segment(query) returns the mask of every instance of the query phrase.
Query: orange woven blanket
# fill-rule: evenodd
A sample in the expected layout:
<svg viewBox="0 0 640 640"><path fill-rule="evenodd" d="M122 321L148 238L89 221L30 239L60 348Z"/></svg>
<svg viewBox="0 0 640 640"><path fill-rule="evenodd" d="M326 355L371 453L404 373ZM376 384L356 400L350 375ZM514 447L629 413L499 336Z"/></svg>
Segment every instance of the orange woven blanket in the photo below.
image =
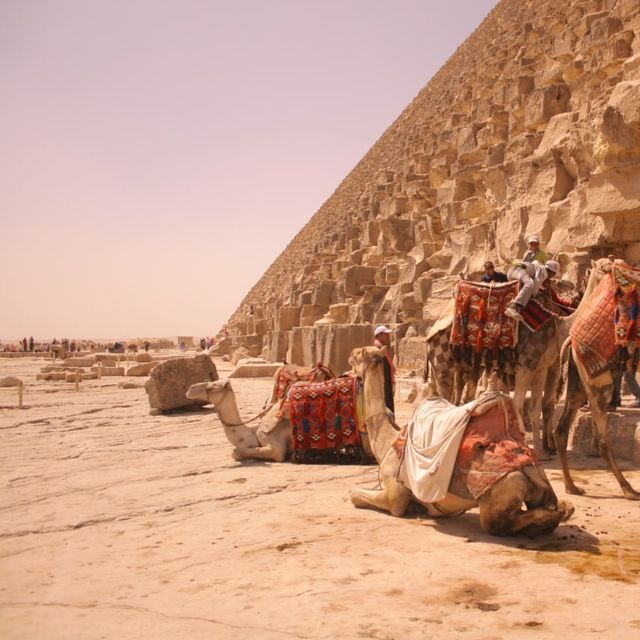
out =
<svg viewBox="0 0 640 640"><path fill-rule="evenodd" d="M462 281L458 285L455 301L454 314L450 342L455 354L470 351L479 353L485 350L496 351L515 348L517 338L514 320L504 315L504 311L516 295L519 283L515 281L499 285Z"/></svg>
<svg viewBox="0 0 640 640"><path fill-rule="evenodd" d="M578 358L590 377L595 377L614 366L616 354L622 350L625 356L622 361L640 345L638 291L640 283L640 271L622 263L613 263L611 273L604 277L590 296L581 304L575 321L570 331L572 346Z"/></svg>

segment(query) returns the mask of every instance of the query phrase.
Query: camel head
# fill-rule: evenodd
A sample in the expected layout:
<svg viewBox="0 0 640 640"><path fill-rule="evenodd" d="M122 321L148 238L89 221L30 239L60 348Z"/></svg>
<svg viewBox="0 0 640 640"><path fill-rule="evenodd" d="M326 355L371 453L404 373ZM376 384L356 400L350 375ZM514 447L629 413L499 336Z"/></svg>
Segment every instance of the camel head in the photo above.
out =
<svg viewBox="0 0 640 640"><path fill-rule="evenodd" d="M210 404L214 404L222 399L226 393L232 389L230 380L226 379L222 379L212 382L208 381L194 384L190 386L186 394L187 398L196 400L205 401Z"/></svg>
<svg viewBox="0 0 640 640"><path fill-rule="evenodd" d="M387 347L385 346L378 348L374 346L367 346L353 349L350 355L349 360L353 373L363 379L365 378L366 372L369 367L382 362L386 356L387 352Z"/></svg>

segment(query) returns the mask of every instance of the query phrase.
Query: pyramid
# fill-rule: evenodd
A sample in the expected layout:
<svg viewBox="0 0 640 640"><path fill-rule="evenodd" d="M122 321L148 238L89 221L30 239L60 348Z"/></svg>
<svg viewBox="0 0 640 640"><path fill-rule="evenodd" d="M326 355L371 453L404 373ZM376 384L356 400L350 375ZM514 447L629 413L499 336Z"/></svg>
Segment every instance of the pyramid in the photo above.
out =
<svg viewBox="0 0 640 640"><path fill-rule="evenodd" d="M584 275L591 259L615 253L633 263L640 262L640 2L636 0L502 0L384 133L256 283L228 322L227 350L242 347L271 359L310 365L321 359L342 369L351 346L370 342L373 324L385 323L395 327L399 366L418 367L424 357L424 336L449 299L460 271L477 278L485 260L492 259L500 269L523 254L527 235L539 234L543 248L560 261L565 278L578 282Z"/></svg>

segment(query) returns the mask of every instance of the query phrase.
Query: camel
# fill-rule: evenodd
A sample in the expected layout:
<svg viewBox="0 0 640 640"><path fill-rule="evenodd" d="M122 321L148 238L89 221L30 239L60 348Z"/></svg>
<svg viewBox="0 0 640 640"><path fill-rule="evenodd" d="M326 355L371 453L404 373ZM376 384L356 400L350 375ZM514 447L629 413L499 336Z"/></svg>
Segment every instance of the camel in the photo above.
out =
<svg viewBox="0 0 640 640"><path fill-rule="evenodd" d="M476 501L453 494L450 486L445 498L434 503L425 503L418 500L404 484L398 480L402 463L394 447L398 434L384 405L384 386L383 361L387 348L365 347L352 350L350 362L355 372L364 380L365 405L368 432L372 451L379 465L379 480L382 488L374 490L356 490L351 493L351 501L356 507L381 509L395 516L402 516L412 501L422 503L433 517L457 514L477 506L480 511L480 523L483 529L492 535L503 536L517 534L537 535L551 532L563 521L569 518L575 510L570 503L558 500L541 466L530 464L516 471L511 471L500 479ZM497 402L481 402L472 410L477 416L495 406ZM508 396L501 396L508 402ZM523 502L528 509L522 509Z"/></svg>
<svg viewBox="0 0 640 640"><path fill-rule="evenodd" d="M614 387L612 373L610 369L595 379L591 378L567 340L563 349L568 355L568 366L565 403L560 417L554 427L553 434L561 464L565 489L570 494L582 495L584 491L575 484L570 473L567 455L567 447L569 431L580 406L588 399L591 410L594 436L601 454L618 481L625 498L635 500L640 499L640 492L636 491L626 479L618 466L609 443L607 407L612 397ZM609 259L602 259L594 263L589 281L590 285L601 280L602 276L611 271L612 263ZM594 286L590 286L589 293L593 291ZM589 297L585 294L583 302Z"/></svg>
<svg viewBox="0 0 640 640"><path fill-rule="evenodd" d="M214 405L226 436L234 448L232 455L235 460L240 461L249 459L268 460L276 462L283 462L290 458L292 450L292 430L290 420L284 411L282 416L280 403L273 404L264 412L258 425L253 427L242 421L238 410L234 391L228 378L212 382L205 382L192 385L187 392L187 398L201 400ZM369 459L373 457L366 434L361 434L361 442L364 453Z"/></svg>
<svg viewBox="0 0 640 640"><path fill-rule="evenodd" d="M561 347L568 337L570 329L576 316L575 312L570 315L552 319L546 329L533 333L525 327L520 327L519 344L526 342L526 348L539 353L536 369L532 370L522 364L516 366L513 389L515 406L525 422L531 426L534 448L539 459L549 459L549 454L555 453L550 426L556 403L561 371L559 365ZM464 382L461 376L454 376L449 343L453 310L453 303L445 311L428 336L426 367L438 390L440 396L459 404L470 400L475 393L481 371L468 371ZM604 274L601 269L592 269L585 291L583 300L594 290ZM529 389L531 393L528 415L524 412L526 395ZM463 395L463 382L467 383ZM542 428L542 439L539 433Z"/></svg>

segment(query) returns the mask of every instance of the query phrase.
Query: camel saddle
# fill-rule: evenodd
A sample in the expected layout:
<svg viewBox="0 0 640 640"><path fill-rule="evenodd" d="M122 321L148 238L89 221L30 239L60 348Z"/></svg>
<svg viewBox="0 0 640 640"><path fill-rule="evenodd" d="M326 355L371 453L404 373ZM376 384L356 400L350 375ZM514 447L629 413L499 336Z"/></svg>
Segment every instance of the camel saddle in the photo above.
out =
<svg viewBox="0 0 640 640"><path fill-rule="evenodd" d="M637 370L640 343L639 304L638 288L640 284L640 270L619 261L612 263L611 272L603 278L593 292L582 304L570 332L572 347L576 355L591 378L595 378L608 371L617 368L633 371Z"/></svg>
<svg viewBox="0 0 640 640"><path fill-rule="evenodd" d="M316 383L298 382L291 385L287 398L292 432L293 461L307 463L361 463L363 459L360 437L360 422L358 414L358 394L361 384L358 378L350 375Z"/></svg>
<svg viewBox="0 0 640 640"><path fill-rule="evenodd" d="M457 407L440 398L428 398L417 408L410 424L393 446L402 461L398 477L422 503L431 503L443 499L449 490L462 498L477 500L499 480L512 471L536 463L535 452L526 445L523 432L512 400L506 395L488 391L472 402ZM478 408L484 411L481 415L471 415Z"/></svg>

